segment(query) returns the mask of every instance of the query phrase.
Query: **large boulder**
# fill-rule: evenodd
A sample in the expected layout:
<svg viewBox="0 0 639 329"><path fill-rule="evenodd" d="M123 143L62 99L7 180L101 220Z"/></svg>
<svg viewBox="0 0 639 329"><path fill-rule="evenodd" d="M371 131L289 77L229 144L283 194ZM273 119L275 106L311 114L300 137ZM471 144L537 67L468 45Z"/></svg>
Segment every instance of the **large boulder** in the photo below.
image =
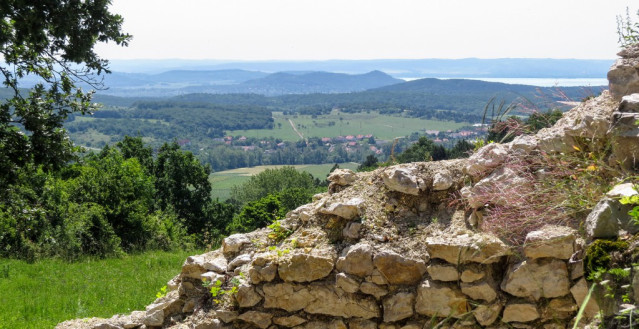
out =
<svg viewBox="0 0 639 329"><path fill-rule="evenodd" d="M586 219L586 233L589 239L610 238L618 237L619 230L623 229L631 233L635 233L639 231L639 226L633 223L628 213L633 207L632 205L626 205L622 204L616 199L604 197L595 206Z"/></svg>
<svg viewBox="0 0 639 329"><path fill-rule="evenodd" d="M374 270L373 259L373 249L368 243L361 243L350 246L342 251L342 256L337 260L336 267L339 271L354 275L361 277L364 277L371 274Z"/></svg>
<svg viewBox="0 0 639 329"><path fill-rule="evenodd" d="M469 233L450 236L443 235L426 238L426 242L431 259L432 258L442 259L452 264L462 264L472 262L487 264L494 263L500 261L503 256L510 254L509 248L499 239L491 235L476 233Z"/></svg>
<svg viewBox="0 0 639 329"><path fill-rule="evenodd" d="M272 322L273 315L269 313L254 311L249 311L239 315L238 319L242 320L259 328L264 329L268 328Z"/></svg>
<svg viewBox="0 0 639 329"><path fill-rule="evenodd" d="M420 175L419 171L415 165L403 165L399 166L393 166L383 171L382 178L384 183L389 190L414 195L418 195L419 193L427 188L426 184Z"/></svg>
<svg viewBox="0 0 639 329"><path fill-rule="evenodd" d="M344 202L334 202L329 205L325 207L320 209L319 212L323 214L333 215L349 220L353 219L359 216L360 212L360 208L364 202L364 200L360 198L356 197Z"/></svg>
<svg viewBox="0 0 639 329"><path fill-rule="evenodd" d="M408 292L401 292L387 298L383 301L383 311L384 309L383 318L384 322L393 322L405 319L411 317L414 313L415 294Z"/></svg>
<svg viewBox="0 0 639 329"><path fill-rule="evenodd" d="M415 311L420 314L428 316L448 317L449 316L458 317L467 312L469 306L465 295L455 286L437 282L430 280L425 280L417 289L417 296L415 304Z"/></svg>
<svg viewBox="0 0 639 329"><path fill-rule="evenodd" d="M549 257L561 259L570 259L575 251L574 245L576 240L576 232L572 228L550 225L546 225L540 229L527 234L524 246L524 252L525 256L532 259Z"/></svg>
<svg viewBox="0 0 639 329"><path fill-rule="evenodd" d="M621 167L626 170L635 171L639 170L639 128L636 123L639 119L639 94L631 94L623 97L622 101L617 111L613 113L611 126L609 132L612 137L612 142L613 154L616 161L620 163Z"/></svg>
<svg viewBox="0 0 639 329"><path fill-rule="evenodd" d="M504 309L502 317L502 321L506 323L513 322L520 322L522 323L534 321L540 317L540 314L538 310L536 305L531 303L525 303L517 302L508 304Z"/></svg>
<svg viewBox="0 0 639 329"><path fill-rule="evenodd" d="M621 100L623 96L635 93L639 93L639 59L628 56L624 56L624 58L618 59L615 62L608 72L607 76L609 83L609 89L614 99Z"/></svg>
<svg viewBox="0 0 639 329"><path fill-rule="evenodd" d="M222 246L222 250L225 256L228 257L238 252L246 245L251 243L250 239L247 234L234 234L227 237L223 240Z"/></svg>
<svg viewBox="0 0 639 329"><path fill-rule="evenodd" d="M337 185L343 186L347 186L351 184L357 180L357 174L352 171L353 170L347 169L342 169L338 168L329 174L327 180Z"/></svg>
<svg viewBox="0 0 639 329"><path fill-rule="evenodd" d="M319 250L312 253L299 252L280 260L278 267L278 273L280 278L285 281L294 282L309 282L321 279L328 276L333 270L335 263L335 256L333 250Z"/></svg>
<svg viewBox="0 0 639 329"><path fill-rule="evenodd" d="M389 250L385 250L377 253L373 259L373 263L390 284L399 285L411 285L419 282L426 271L426 266L424 260L408 258Z"/></svg>
<svg viewBox="0 0 639 329"><path fill-rule="evenodd" d="M492 143L483 147L477 152L471 155L464 170L467 174L477 179L485 176L491 172L495 168L496 168L506 161L509 155L508 148L506 145L498 143Z"/></svg>
<svg viewBox="0 0 639 329"><path fill-rule="evenodd" d="M570 282L567 267L565 262L555 259L547 259L529 260L510 266L505 277L501 284L501 289L506 292L514 296L521 297L531 297L538 301L541 298L552 298L564 296L570 293Z"/></svg>

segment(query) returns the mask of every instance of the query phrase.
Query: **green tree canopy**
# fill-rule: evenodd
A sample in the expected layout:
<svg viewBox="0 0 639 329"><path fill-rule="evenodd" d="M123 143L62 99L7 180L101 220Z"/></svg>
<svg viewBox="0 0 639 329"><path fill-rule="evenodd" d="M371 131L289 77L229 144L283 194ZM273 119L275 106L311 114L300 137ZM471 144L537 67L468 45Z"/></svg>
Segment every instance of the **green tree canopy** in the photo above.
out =
<svg viewBox="0 0 639 329"><path fill-rule="evenodd" d="M276 194L282 192L287 189L298 188L309 190L315 190L316 183L312 175L306 172L300 172L291 166L286 166L278 169L268 169L258 174L251 177L248 182L233 188L231 198L243 205L249 202L258 200L270 194Z"/></svg>
<svg viewBox="0 0 639 329"><path fill-rule="evenodd" d="M69 113L75 112L86 113L95 110L97 105L91 103L91 93L86 93L74 85L79 81L98 86L94 74L108 73L108 62L97 55L93 49L96 43L112 41L119 45L127 45L131 35L120 32L123 18L108 11L109 0L3 0L0 4L0 72L3 85L11 90L11 96L0 103L0 168L0 185L14 182L18 169L30 163L42 166L45 170L57 169L74 156L72 145L62 125ZM21 80L27 76L36 77L40 81L29 92L20 88Z"/></svg>

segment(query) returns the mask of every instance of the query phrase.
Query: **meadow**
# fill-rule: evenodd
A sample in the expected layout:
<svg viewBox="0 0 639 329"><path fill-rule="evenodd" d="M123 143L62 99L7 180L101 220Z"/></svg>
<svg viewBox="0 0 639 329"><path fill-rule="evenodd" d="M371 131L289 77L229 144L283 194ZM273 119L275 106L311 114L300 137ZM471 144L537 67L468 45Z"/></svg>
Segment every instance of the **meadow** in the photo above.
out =
<svg viewBox="0 0 639 329"><path fill-rule="evenodd" d="M234 186L239 185L249 180L251 176L259 173L267 169L281 168L281 165L273 165L271 166L259 166L247 168L240 168L212 173L209 178L212 186L212 190L211 195L213 199L218 199L222 201L226 200L230 195L231 191ZM299 171L306 171L316 178L323 179L327 176L334 164L321 164L317 165L293 165ZM339 164L340 168L347 169L356 170L358 163L343 163Z"/></svg>
<svg viewBox="0 0 639 329"><path fill-rule="evenodd" d="M197 251L160 252L154 251L139 254L127 255L120 258L96 260L89 259L71 263L55 259L44 259L31 264L20 260L0 259L0 329L32 329L53 328L58 323L69 319L89 317L109 317L119 313L128 313L135 310L141 310L156 299L156 293L173 277L179 273L183 262L188 256L201 253Z"/></svg>
<svg viewBox="0 0 639 329"><path fill-rule="evenodd" d="M455 130L468 125L468 123L458 123L450 121L443 121L429 120L393 115L384 115L374 111L357 113L346 113L333 110L331 114L315 116L307 115L285 115L281 112L273 112L274 126L272 130L259 129L226 131L228 135L262 138L267 137L279 138L285 141L296 141L301 139L293 129L290 122L294 124L298 131L305 137L332 137L363 134L361 135L373 134L377 139L390 140L396 137L409 135L415 132L423 132L427 130L436 130L440 131Z"/></svg>

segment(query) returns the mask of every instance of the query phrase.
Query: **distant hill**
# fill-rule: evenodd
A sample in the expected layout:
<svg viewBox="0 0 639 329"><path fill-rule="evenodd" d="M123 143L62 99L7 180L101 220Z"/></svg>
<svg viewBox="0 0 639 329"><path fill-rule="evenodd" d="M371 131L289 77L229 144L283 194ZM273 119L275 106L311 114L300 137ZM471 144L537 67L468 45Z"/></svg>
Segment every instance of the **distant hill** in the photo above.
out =
<svg viewBox="0 0 639 329"><path fill-rule="evenodd" d="M111 67L114 71L131 72L159 72L178 69L183 70L215 70L236 69L274 73L290 71L318 71L360 74L376 70L385 72L396 78L419 78L430 77L455 78L605 78L610 67L614 62L614 58L597 60L569 59L513 58L489 59L467 58L465 59L396 59L374 60L338 60L316 61L230 61L208 60L117 60L111 61Z"/></svg>
<svg viewBox="0 0 639 329"><path fill-rule="evenodd" d="M391 85L404 82L403 80L393 78L389 75L379 71L374 71L364 74L354 75L324 72L315 72L300 74L279 72L269 75L263 78L247 81L237 86L230 88L238 92L246 92L267 95L296 94L327 93L340 93L360 91Z"/></svg>
<svg viewBox="0 0 639 329"><path fill-rule="evenodd" d="M213 93L218 94L241 93L249 93L265 95L303 94L318 93L343 93L360 91L404 82L380 71L374 71L363 74L350 74L323 72L281 72L270 74L256 71L234 70L202 71L176 70L158 74L128 73L117 72L105 77L104 84L110 88L102 93L117 96L132 96L143 97L172 96L191 93Z"/></svg>
<svg viewBox="0 0 639 329"><path fill-rule="evenodd" d="M461 92L466 93L501 93L506 92L521 93L534 92L538 87L527 85L510 84L495 82L488 82L479 80L461 79L446 79L424 78L393 85L381 87L370 91L405 92L416 92L440 94L456 94Z"/></svg>

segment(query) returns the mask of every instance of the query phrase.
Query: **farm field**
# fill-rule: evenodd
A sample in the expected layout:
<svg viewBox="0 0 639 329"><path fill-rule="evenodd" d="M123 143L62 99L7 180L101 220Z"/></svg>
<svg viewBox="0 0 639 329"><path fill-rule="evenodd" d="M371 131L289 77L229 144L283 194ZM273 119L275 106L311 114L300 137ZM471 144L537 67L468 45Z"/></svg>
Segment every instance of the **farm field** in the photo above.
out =
<svg viewBox="0 0 639 329"><path fill-rule="evenodd" d="M188 256L201 253L197 251L186 251L164 252L153 251L139 254L129 255L119 258L96 260L89 259L71 263L55 259L47 259L29 263L20 260L0 259L0 320L0 329L30 329L53 328L58 323L69 319L89 317L109 317L118 313L129 313L135 310L141 310L155 300L157 292L173 277L180 272L181 265Z"/></svg>
<svg viewBox="0 0 639 329"><path fill-rule="evenodd" d="M259 166L247 168L240 168L212 173L209 178L212 185L212 198L216 198L222 201L226 200L230 195L233 186L239 185L249 180L251 176L259 173L267 169L282 168L281 164L276 166ZM293 165L299 171L305 171L313 175L313 177L321 179L325 178L334 164L321 164L317 165ZM356 163L344 163L339 164L340 168L355 170L359 164Z"/></svg>
<svg viewBox="0 0 639 329"><path fill-rule="evenodd" d="M259 129L226 131L228 135L235 136L242 135L248 137L254 137L258 138L269 137L279 138L285 141L296 141L301 139L293 129L290 123L292 121L300 133L307 137L333 137L349 135L363 135L372 134L379 139L389 140L399 136L405 136L415 132L423 132L427 130L437 130L442 131L458 129L470 123L458 123L450 121L438 121L392 115L385 115L375 112L345 113L334 110L331 114L318 116L314 118L310 115L285 115L281 112L273 112L274 126L273 130Z"/></svg>

